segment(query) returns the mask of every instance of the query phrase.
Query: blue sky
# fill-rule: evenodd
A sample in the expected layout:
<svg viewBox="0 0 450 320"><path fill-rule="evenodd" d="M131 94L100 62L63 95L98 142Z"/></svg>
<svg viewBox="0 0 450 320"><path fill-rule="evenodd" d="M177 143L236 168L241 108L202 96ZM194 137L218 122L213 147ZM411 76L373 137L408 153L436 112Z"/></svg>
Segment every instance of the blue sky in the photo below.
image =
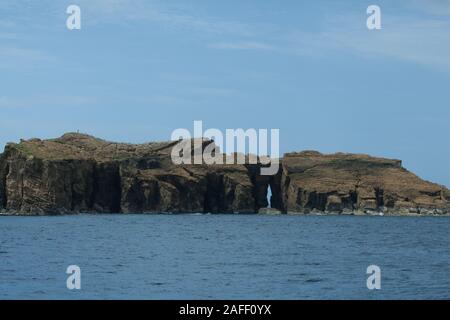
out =
<svg viewBox="0 0 450 320"><path fill-rule="evenodd" d="M49 1L1 0L0 5L0 144L30 137L53 138L69 131L79 130L105 139L130 142L168 140L173 130L181 127L193 130L193 120L202 120L206 128L279 128L281 152L312 149L327 153L339 151L363 153L402 159L405 167L426 179L450 186L450 0L413 1L251 1L167 1L111 0ZM366 27L366 7L372 4L380 5L382 14L382 31L369 31ZM82 30L69 31L66 27L66 8L71 4L80 5L82 12Z"/></svg>

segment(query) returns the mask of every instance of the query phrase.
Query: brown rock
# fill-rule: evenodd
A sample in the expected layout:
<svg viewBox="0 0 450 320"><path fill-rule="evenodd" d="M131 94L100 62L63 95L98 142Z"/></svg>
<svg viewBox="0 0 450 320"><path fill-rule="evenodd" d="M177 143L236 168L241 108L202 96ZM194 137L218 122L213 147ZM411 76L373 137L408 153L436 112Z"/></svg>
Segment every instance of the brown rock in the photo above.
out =
<svg viewBox="0 0 450 320"><path fill-rule="evenodd" d="M16 214L52 214L86 212L105 213L155 213L160 212L183 213L205 212L218 213L248 213L267 212L307 213L406 214L449 214L450 191L445 187L422 180L401 166L401 161L372 157L365 155L339 153L327 155L314 151L287 154L281 160L281 168L275 176L260 176L260 164L237 165L173 164L170 155L173 147L177 142L168 142L139 144L113 143L82 134L68 133L57 139L45 140L23 140L18 144L8 144L0 158L0 211ZM206 148L213 144L211 140L197 139L192 148ZM271 209L267 209L267 190L270 185L272 192Z"/></svg>
<svg viewBox="0 0 450 320"><path fill-rule="evenodd" d="M411 213L426 209L431 213L439 213L437 209L449 213L449 202L445 195L449 193L445 187L422 180L402 167L400 160L395 160L371 157L367 155L341 153L326 155L311 151L286 154L282 162L283 166L282 189L284 208L287 212L302 212L307 213L316 210L327 212L344 212L342 211L396 213L403 209Z"/></svg>

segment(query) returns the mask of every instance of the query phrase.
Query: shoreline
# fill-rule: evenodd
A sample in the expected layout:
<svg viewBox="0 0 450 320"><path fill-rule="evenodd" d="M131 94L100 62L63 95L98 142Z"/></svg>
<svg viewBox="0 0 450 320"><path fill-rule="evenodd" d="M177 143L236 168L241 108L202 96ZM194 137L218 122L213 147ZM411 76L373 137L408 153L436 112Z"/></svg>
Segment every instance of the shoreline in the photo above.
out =
<svg viewBox="0 0 450 320"><path fill-rule="evenodd" d="M102 213L82 212L74 213L44 214L20 214L8 212L0 212L0 217L53 217L76 216L184 216L188 215L195 216L270 216L320 216L327 217L325 216L362 217L450 217L450 213L444 213L440 214L436 213L425 214L415 213L410 213L406 214L402 213L390 213L386 214L380 213L366 213L356 212L344 213L330 212L326 213L322 212L316 212L304 213L300 212L278 213L202 213L189 213L153 212L146 212L142 213L140 212L132 213L134 212L120 213Z"/></svg>

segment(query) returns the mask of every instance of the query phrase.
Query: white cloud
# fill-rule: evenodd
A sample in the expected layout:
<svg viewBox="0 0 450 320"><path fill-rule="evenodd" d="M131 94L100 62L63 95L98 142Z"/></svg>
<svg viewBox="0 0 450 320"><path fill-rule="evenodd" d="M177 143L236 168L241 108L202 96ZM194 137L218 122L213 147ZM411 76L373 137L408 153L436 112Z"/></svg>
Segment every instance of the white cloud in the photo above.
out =
<svg viewBox="0 0 450 320"><path fill-rule="evenodd" d="M76 106L91 105L97 103L100 99L93 97L88 96L66 95L43 95L41 96L36 96L28 97L24 98L20 97L0 96L0 108L18 108L41 107L57 107Z"/></svg>
<svg viewBox="0 0 450 320"><path fill-rule="evenodd" d="M55 58L49 54L43 51L20 47L15 45L0 45L0 69L18 69L35 68L39 68L55 61Z"/></svg>
<svg viewBox="0 0 450 320"><path fill-rule="evenodd" d="M450 0L431 0L427 1L409 0L408 12L382 11L382 30L369 31L365 26L366 12L347 12L339 17L336 13L332 19L323 21L321 29L313 31L297 30L280 25L276 26L264 25L234 21L228 21L199 13L194 4L183 7L165 2L137 0L79 0L78 4L82 7L83 22L87 24L108 23L118 24L133 21L153 22L168 29L186 30L196 35L207 35L205 42L208 47L220 50L238 50L269 51L281 54L290 54L315 57L333 57L334 53L355 54L371 59L375 57L385 57L450 71L450 19ZM23 48L0 45L0 58L9 57L11 61L34 61L48 59L45 53ZM61 15L53 1L42 0L50 8L49 12L35 9L44 7L42 2L36 3L28 1L25 7L26 13L33 12L40 15ZM1 10L20 9L16 1L4 0L0 5ZM15 36L12 34L0 34L0 39ZM0 61L0 68L5 68L9 63ZM46 19L55 23L58 19Z"/></svg>
<svg viewBox="0 0 450 320"><path fill-rule="evenodd" d="M18 59L39 60L45 59L49 57L44 53L40 51L32 49L22 48L16 46L10 45L1 45L0 48L0 57L6 58L7 57L13 57Z"/></svg>
<svg viewBox="0 0 450 320"><path fill-rule="evenodd" d="M358 17L350 16L341 18L331 22L328 27L330 31L317 34L308 34L304 33L290 38L291 42L288 46L293 53L306 54L325 54L338 50L371 58L378 57L387 57L431 67L443 69L450 72L450 21L420 18L395 17L384 14L382 30L369 31L363 24L354 24Z"/></svg>
<svg viewBox="0 0 450 320"><path fill-rule="evenodd" d="M234 89L224 88L204 87L198 87L200 88L195 88L188 90L191 94L198 95L202 97L206 96L221 97L231 96L237 94L238 90Z"/></svg>
<svg viewBox="0 0 450 320"><path fill-rule="evenodd" d="M184 102L184 99L171 95L166 95L156 94L154 95L147 96L141 97L133 97L134 101L140 104L145 104L150 106L157 105L166 105L164 106L176 104Z"/></svg>
<svg viewBox="0 0 450 320"><path fill-rule="evenodd" d="M75 3L81 7L83 25L87 27L91 25L108 24L120 25L132 22L153 22L168 29L185 30L194 30L202 33L236 35L246 37L253 36L258 29L251 25L237 21L232 21L210 16L202 15L197 12L195 3L184 5L154 0L79 0ZM61 24L61 16L66 14L64 4L55 5L55 0L28 1L2 0L0 4L0 11L8 13L14 20L16 24L19 20L21 25L25 24L40 28L45 26L53 28L55 23ZM3 23L10 25L9 21L0 20L0 28Z"/></svg>
<svg viewBox="0 0 450 320"><path fill-rule="evenodd" d="M366 28L364 15L357 15L347 14L324 22L323 31L286 30L277 37L273 37L263 42L243 41L218 42L208 46L216 49L239 50L268 50L282 54L296 55L323 58L332 57L337 54L355 54L370 59L378 57L390 58L448 71L450 71L450 21L428 17L404 17L382 14L383 20L382 29L370 31Z"/></svg>
<svg viewBox="0 0 450 320"><path fill-rule="evenodd" d="M200 16L191 8L187 10L178 6L170 6L165 2L163 6L159 1L127 0L79 0L79 4L89 17L88 23L115 23L135 21L140 21L155 22L169 28L183 29L181 30L191 29L205 33L218 34L230 34L242 36L251 36L255 34L255 28L250 25L236 21L226 21L219 18Z"/></svg>
<svg viewBox="0 0 450 320"><path fill-rule="evenodd" d="M265 33L265 37L256 41L254 37L209 43L207 47L223 50L241 50L270 51L282 54L321 58L331 58L338 54L354 54L370 59L379 57L394 59L433 68L442 70L446 72L450 72L450 20L446 18L450 15L450 0L431 0L427 1L409 0L410 5L407 12L382 10L382 30L368 30L366 26L366 12L346 12L340 15L336 13L322 22L322 27L313 31L308 31L304 29L284 28L282 26Z"/></svg>
<svg viewBox="0 0 450 320"><path fill-rule="evenodd" d="M271 50L269 51L277 50L277 48L273 46L266 43L253 41L238 41L234 42L221 42L213 43L209 45L211 48L220 49L241 50Z"/></svg>
<svg viewBox="0 0 450 320"><path fill-rule="evenodd" d="M427 13L439 16L450 16L450 0L425 0L427 1L421 0L410 0L412 5L420 10L427 12Z"/></svg>
<svg viewBox="0 0 450 320"><path fill-rule="evenodd" d="M375 55L381 55L426 66L438 68L443 68L450 72L450 23L434 21L416 21L400 20L394 25L394 29L387 26L385 30L382 30L378 33L369 35L364 37L360 34L355 34L355 40L349 41L341 36L341 42L362 54Z"/></svg>

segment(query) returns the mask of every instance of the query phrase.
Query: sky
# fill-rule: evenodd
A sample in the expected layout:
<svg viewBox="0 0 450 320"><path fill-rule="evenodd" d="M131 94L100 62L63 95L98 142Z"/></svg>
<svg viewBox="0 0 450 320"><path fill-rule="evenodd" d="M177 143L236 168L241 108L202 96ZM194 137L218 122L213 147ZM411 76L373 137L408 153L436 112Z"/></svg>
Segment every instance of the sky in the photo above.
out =
<svg viewBox="0 0 450 320"><path fill-rule="evenodd" d="M8 142L18 142L20 138L55 138L66 132L80 131L108 140L137 143L169 139L176 128L193 129L193 120L201 120L205 129L262 128L280 130L280 152L315 150L325 153L342 152L363 153L402 160L405 167L427 180L450 187L450 0L348 1L279 1L239 0L215 1L69 0L0 0L0 149ZM73 3L81 8L81 30L68 30L66 8ZM377 4L381 10L381 30L369 30L366 25L368 5Z"/></svg>

